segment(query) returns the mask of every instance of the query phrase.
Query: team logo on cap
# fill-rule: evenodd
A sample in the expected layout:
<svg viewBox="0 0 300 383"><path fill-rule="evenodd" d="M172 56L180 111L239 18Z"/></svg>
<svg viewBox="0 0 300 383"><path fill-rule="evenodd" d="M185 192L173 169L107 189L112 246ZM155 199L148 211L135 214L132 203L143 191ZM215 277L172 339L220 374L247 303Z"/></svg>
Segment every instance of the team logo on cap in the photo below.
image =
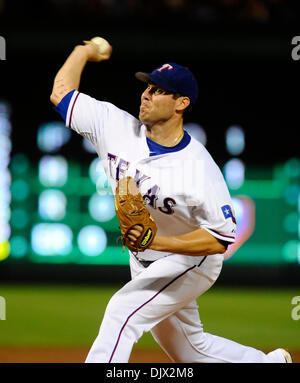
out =
<svg viewBox="0 0 300 383"><path fill-rule="evenodd" d="M169 64L165 64L161 66L158 70L160 72L165 69L171 70L174 68Z"/></svg>

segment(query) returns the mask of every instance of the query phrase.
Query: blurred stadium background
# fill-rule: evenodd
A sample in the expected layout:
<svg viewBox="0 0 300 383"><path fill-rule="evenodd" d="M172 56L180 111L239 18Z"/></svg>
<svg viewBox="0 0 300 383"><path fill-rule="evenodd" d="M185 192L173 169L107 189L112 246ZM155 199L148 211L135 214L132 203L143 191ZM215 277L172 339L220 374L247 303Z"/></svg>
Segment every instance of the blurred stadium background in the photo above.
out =
<svg viewBox="0 0 300 383"><path fill-rule="evenodd" d="M82 361L97 332L107 302L115 290L129 279L128 256L116 242L119 232L112 195L104 173L94 151L87 141L66 129L50 103L49 98L55 74L75 45L98 34L110 41L114 49L111 60L100 64L88 63L83 75L80 90L96 98L111 102L137 116L142 85L132 76L139 70L150 71L162 63L172 61L187 65L197 76L201 88L198 104L186 119L185 128L206 146L222 170L232 195L238 222L237 244L231 247L221 275L215 286L198 301L205 330L266 350L278 347L300 350L300 264L300 169L297 82L300 62L292 58L292 38L299 35L299 7L296 1L272 0L213 0L209 1L177 0L144 1L140 0L70 0L26 1L0 0L0 34L6 40L6 60L0 61L0 295L0 306L0 361ZM134 357L139 358L146 349L158 350L150 335L146 334L135 347Z"/></svg>

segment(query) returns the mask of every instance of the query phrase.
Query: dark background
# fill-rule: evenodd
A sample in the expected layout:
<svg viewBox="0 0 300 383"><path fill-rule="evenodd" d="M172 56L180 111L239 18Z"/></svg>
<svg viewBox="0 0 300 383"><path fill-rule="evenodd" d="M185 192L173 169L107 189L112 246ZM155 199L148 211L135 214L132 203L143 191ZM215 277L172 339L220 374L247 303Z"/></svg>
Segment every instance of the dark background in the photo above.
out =
<svg viewBox="0 0 300 383"><path fill-rule="evenodd" d="M144 1L140 0L106 1L98 0L28 1L1 0L0 5L0 35L6 39L6 61L0 61L0 98L9 102L12 108L13 142L12 152L25 152L33 161L41 156L36 144L36 130L41 123L58 119L49 100L55 74L76 45L97 35L105 38L113 45L113 55L107 63L88 63L83 73L80 90L98 99L109 101L136 116L143 85L133 77L136 71L150 71L166 62L175 62L189 67L195 74L199 82L200 93L198 102L191 114L186 116L186 122L197 122L206 130L208 140L207 148L220 166L230 157L225 148L225 130L232 124L240 124L246 131L246 148L240 157L249 166L269 167L293 157L299 157L298 133L299 129L299 77L300 61L294 61L291 56L293 36L300 35L299 12L297 1L271 0L220 0L202 1L180 0ZM72 144L65 150L83 162L90 160L90 155L84 152L76 135L72 135ZM289 269L284 272L270 269L257 269L257 281L267 280L266 273L270 274L271 280L288 279ZM49 266L48 271L55 267L55 276L63 280L66 267L70 272L71 266ZM27 273L15 274L16 278L37 273L33 266L23 266L28 268ZM247 267L240 275L240 283L247 278ZM97 268L91 268L90 272L98 273Z"/></svg>

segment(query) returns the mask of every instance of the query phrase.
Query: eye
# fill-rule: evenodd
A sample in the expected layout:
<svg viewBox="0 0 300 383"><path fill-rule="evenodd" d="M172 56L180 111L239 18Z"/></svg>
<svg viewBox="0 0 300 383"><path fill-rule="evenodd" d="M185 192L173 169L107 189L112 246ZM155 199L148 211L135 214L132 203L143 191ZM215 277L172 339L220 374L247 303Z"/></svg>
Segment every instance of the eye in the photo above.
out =
<svg viewBox="0 0 300 383"><path fill-rule="evenodd" d="M157 89L158 88L154 87L149 86L148 88L149 92L151 95L156 94L157 94Z"/></svg>
<svg viewBox="0 0 300 383"><path fill-rule="evenodd" d="M155 92L156 90L156 88L151 86L152 85L148 85L146 89L152 96Z"/></svg>
<svg viewBox="0 0 300 383"><path fill-rule="evenodd" d="M157 87L151 87L153 88L149 88L149 93L153 95L160 95L164 94L164 91L161 89Z"/></svg>
<svg viewBox="0 0 300 383"><path fill-rule="evenodd" d="M153 95L160 95L167 94L165 93L167 92L162 89L154 86L148 85L147 89L150 94Z"/></svg>
<svg viewBox="0 0 300 383"><path fill-rule="evenodd" d="M155 95L160 95L164 93L164 91L162 89L158 88L157 87L154 91Z"/></svg>

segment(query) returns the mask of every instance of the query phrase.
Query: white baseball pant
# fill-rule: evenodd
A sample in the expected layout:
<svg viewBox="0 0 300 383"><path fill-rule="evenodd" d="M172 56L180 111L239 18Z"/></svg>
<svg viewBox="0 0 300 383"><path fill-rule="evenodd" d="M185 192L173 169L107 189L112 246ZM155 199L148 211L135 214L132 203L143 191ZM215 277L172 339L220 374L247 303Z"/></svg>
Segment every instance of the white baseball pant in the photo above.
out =
<svg viewBox="0 0 300 383"><path fill-rule="evenodd" d="M133 346L144 333L150 331L157 342L170 358L177 363L264 363L285 362L282 355L274 353L266 354L254 348L242 345L230 340L204 332L200 319L197 305L195 299L211 287L220 273L223 261L223 255L215 255L204 257L185 256L174 254L155 261L145 269L134 256L130 256L130 263L132 279L111 298L106 309L99 333L92 346L86 358L86 363L128 363Z"/></svg>

